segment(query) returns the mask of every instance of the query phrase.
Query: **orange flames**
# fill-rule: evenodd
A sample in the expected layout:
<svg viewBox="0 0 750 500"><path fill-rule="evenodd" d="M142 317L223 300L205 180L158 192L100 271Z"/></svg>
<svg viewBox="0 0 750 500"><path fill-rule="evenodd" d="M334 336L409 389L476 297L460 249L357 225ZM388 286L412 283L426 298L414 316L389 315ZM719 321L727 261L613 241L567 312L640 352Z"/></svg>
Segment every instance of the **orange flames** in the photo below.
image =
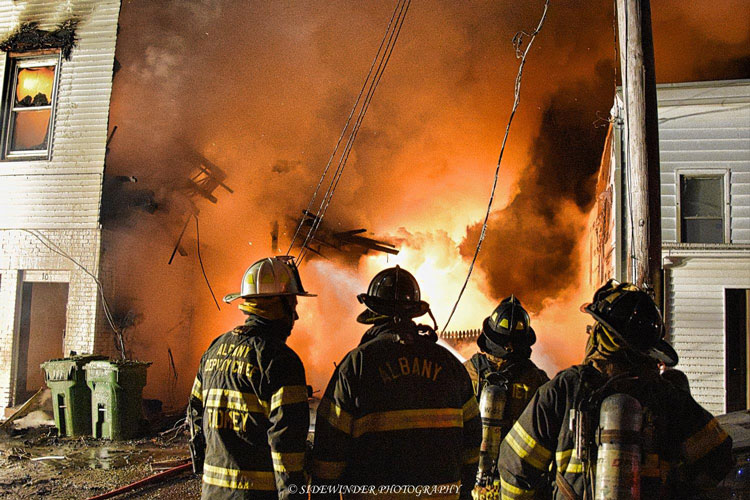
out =
<svg viewBox="0 0 750 500"><path fill-rule="evenodd" d="M184 400L202 353L213 338L244 320L234 305L217 312L198 267L194 224L189 225L182 244L188 254L166 265L186 217L185 201L175 194L196 165L180 160L180 148L194 149L223 170L234 193L216 192L217 204L199 199L201 255L216 295L237 291L242 273L253 261L271 254L270 224L298 218L310 198L383 33L392 6L382 2L355 3L338 0L321 4L261 2L250 9L244 2L132 2L122 6L116 58L122 66L114 81L111 123L119 127L107 160L108 175L135 176L161 207L152 215L133 208L129 219L117 221L109 255L119 268L114 301L143 315L131 332L133 356L154 361L145 394L163 399L171 375L166 350L172 348L179 376L174 405ZM306 261L301 268L303 283L318 298L300 299L300 319L289 342L305 362L311 385L322 391L336 363L358 342L366 328L354 320L363 307L355 300L379 269L398 264L414 273L442 329L463 282L484 212L512 97L517 64L510 42L515 32L536 22L542 2L414 3L389 66L374 97L325 221L333 230L364 227L401 248L399 256L367 255L354 264L331 258ZM510 136L488 234L480 260L449 329L477 329L503 296L514 292L533 312L532 323L539 336L532 357L550 373L582 359L588 318L577 308L593 294L586 280L586 228L604 134L592 124L610 109L614 85L612 3L602 1L598 9L581 2L552 10L527 62L519 111ZM747 28L726 30L725 21L676 0L653 6L657 72L662 81L690 80L711 71L708 78L731 77L733 65L748 55ZM724 0L717 3L740 12L742 1ZM696 61L700 54L716 54L722 61ZM283 251L291 236L281 231L278 242Z"/></svg>

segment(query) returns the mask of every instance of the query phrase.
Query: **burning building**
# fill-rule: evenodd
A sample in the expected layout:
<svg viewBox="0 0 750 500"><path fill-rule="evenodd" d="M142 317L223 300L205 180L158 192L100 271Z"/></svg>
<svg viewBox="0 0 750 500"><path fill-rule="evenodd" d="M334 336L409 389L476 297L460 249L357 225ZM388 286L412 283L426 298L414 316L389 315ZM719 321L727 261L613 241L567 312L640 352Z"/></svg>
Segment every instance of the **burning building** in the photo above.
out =
<svg viewBox="0 0 750 500"><path fill-rule="evenodd" d="M0 47L4 53L0 65L3 81L2 156L0 230L0 399L0 408L16 405L45 384L38 364L74 352L112 352L112 334L107 334L100 286L107 276L104 260L100 214L117 25L121 2L116 0L98 2L2 2L0 9Z"/></svg>
<svg viewBox="0 0 750 500"><path fill-rule="evenodd" d="M212 339L242 320L241 314L212 298L236 290L244 269L258 258L286 249L348 113L390 15L391 4L335 1L324 4L171 0L157 2L1 0L0 11L4 111L0 228L0 407L15 404L39 384L38 361L76 351L122 355L153 361L145 394L176 406L184 404L200 356ZM361 338L356 297L381 268L398 264L414 273L441 326L448 318L479 235L517 67L510 39L538 20L538 5L511 3L415 2L349 159L349 166L301 271L305 287L319 296L299 304L300 320L289 342L302 356L312 386L322 390L336 362ZM473 276L449 329L457 332L475 330L500 299L514 292L531 311L539 339L534 356L549 373L581 359L587 318L577 310L592 291L580 283L585 276L585 224L594 200L596 172L606 129L593 125L611 107L615 76L612 60L611 1L593 9L571 1L551 15L527 63L521 107L510 137L486 239ZM682 2L671 0L654 13L658 63L664 44L690 45L692 54L720 54L736 62L747 52L746 36L719 16L698 15ZM663 80L685 80L707 64L671 56ZM658 38L677 24L688 26L673 37ZM376 245L387 250L362 255Z"/></svg>

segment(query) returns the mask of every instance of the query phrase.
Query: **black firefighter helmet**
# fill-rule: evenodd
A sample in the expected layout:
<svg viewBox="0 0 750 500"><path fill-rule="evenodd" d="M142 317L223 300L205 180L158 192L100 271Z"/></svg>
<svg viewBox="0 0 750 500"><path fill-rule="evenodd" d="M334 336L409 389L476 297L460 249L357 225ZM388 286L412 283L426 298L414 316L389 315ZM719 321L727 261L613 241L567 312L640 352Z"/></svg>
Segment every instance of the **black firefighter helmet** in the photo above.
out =
<svg viewBox="0 0 750 500"><path fill-rule="evenodd" d="M530 324L530 319L527 312L515 296L511 295L501 301L491 315L484 320L481 334L476 341L481 351L500 357L506 356L509 352L508 346L512 345L514 351L526 351L530 354L529 348L536 342L536 335Z"/></svg>
<svg viewBox="0 0 750 500"><path fill-rule="evenodd" d="M664 340L665 330L661 313L652 299L648 294L629 283L620 283L612 279L594 293L593 302L583 306L582 310L592 316L613 334L623 341L625 345L671 367L676 365L679 359L675 350Z"/></svg>
<svg viewBox="0 0 750 500"><path fill-rule="evenodd" d="M370 282L367 293L359 294L356 298L368 308L356 318L358 322L367 324L372 323L380 318L391 318L412 319L423 315L429 311L429 304L421 299L420 289L418 283L412 274L398 266L380 271Z"/></svg>

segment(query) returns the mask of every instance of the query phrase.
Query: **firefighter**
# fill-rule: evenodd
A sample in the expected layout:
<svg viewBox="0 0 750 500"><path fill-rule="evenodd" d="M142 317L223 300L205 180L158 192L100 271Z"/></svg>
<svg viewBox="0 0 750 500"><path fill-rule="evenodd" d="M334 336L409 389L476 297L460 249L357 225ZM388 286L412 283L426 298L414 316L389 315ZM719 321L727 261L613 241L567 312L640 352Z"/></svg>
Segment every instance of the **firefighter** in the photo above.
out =
<svg viewBox="0 0 750 500"><path fill-rule="evenodd" d="M664 340L664 328L660 312L649 295L630 284L611 280L595 293L593 302L582 307L597 320L590 332L583 364L566 369L540 388L502 443L498 465L503 499L532 498L533 490L544 487L545 474L551 466L555 500L603 498L686 499L720 481L732 466L731 440L714 418L689 395L661 378L658 369L659 363L674 367L678 360L677 352ZM613 460L605 460L613 450L621 455Z"/></svg>
<svg viewBox="0 0 750 500"><path fill-rule="evenodd" d="M239 308L247 317L245 323L216 338L203 355L189 400L188 417L191 433L191 452L196 473L202 472L202 499L289 498L295 496L305 484L303 466L309 422L308 395L303 365L298 356L286 343L296 319L297 296L312 296L304 290L294 262L288 257L263 258L248 268L243 277L240 292L223 297L226 303L242 298Z"/></svg>
<svg viewBox="0 0 750 500"><path fill-rule="evenodd" d="M415 324L414 319L430 312L428 304L421 300L418 283L409 272L396 266L382 271L373 278L366 293L358 295L358 300L368 308L356 318L360 323L373 325L364 336L361 344L347 354L335 370L317 411L313 452L313 494L316 487L340 488L345 497L410 498L469 498L474 481L481 437L477 403L468 375L458 359L438 343L434 328Z"/></svg>
<svg viewBox="0 0 750 500"><path fill-rule="evenodd" d="M481 398L482 391L488 384L501 386L504 391L504 407L499 424L501 437L506 435L539 387L549 380L545 372L537 367L530 359L531 347L536 342L536 335L530 324L529 315L515 296L511 295L501 301L491 315L484 320L481 334L476 341L481 352L476 353L464 364L472 380L477 399ZM497 485L499 479L496 469L492 471L479 471L487 477L480 478L473 494L475 499L493 498L497 496ZM496 463L497 455L491 460Z"/></svg>

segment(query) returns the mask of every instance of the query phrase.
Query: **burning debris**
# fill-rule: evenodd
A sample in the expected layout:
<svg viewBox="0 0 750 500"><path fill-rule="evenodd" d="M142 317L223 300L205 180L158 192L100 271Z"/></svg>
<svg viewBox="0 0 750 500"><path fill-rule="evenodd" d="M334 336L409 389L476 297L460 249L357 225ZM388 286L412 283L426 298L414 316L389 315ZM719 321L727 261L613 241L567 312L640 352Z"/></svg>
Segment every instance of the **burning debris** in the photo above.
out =
<svg viewBox="0 0 750 500"><path fill-rule="evenodd" d="M371 251L380 252L392 255L396 255L400 252L396 247L387 242L363 236L367 229L355 229L343 231L333 231L327 223L321 221L320 217L303 209L303 218L297 223L300 228L300 235L298 243L303 249L308 250L317 255L325 258L324 249L330 249L338 252L359 255L366 255ZM272 246L278 243L278 226L273 226L277 228L272 233ZM307 236L313 230L312 236Z"/></svg>
<svg viewBox="0 0 750 500"><path fill-rule="evenodd" d="M212 203L216 204L218 200L213 192L220 187L230 193L235 193L225 182L227 175L223 170L200 154L193 152L190 158L190 163L194 165L193 170L188 181L187 188L189 195L198 195L208 200Z"/></svg>

